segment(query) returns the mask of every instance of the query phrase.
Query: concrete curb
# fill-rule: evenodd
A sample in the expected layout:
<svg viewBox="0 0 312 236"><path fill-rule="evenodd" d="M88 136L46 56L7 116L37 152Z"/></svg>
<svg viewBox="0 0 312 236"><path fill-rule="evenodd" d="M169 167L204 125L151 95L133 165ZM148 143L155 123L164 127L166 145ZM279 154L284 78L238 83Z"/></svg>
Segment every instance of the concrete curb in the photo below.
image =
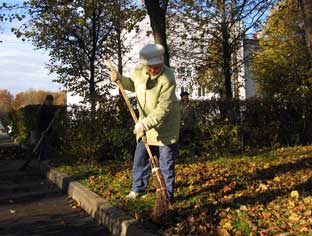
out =
<svg viewBox="0 0 312 236"><path fill-rule="evenodd" d="M63 191L75 200L80 202L81 206L84 210L101 224L108 228L108 229L113 235L128 236L159 236L159 235L145 229L139 224L138 224L134 218L128 215L120 209L112 205L106 200L95 193L91 191L78 182L73 180L72 178L64 174L59 172L55 169L43 164L41 164L40 168L47 178L59 187Z"/></svg>

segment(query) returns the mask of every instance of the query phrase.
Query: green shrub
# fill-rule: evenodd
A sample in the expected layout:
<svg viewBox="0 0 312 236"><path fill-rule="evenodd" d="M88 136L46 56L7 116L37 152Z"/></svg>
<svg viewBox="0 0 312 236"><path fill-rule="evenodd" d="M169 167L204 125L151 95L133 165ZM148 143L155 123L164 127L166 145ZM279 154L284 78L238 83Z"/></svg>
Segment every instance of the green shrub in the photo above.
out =
<svg viewBox="0 0 312 236"><path fill-rule="evenodd" d="M302 101L281 102L258 99L251 99L244 101L233 101L229 102L212 100L192 101L197 117L197 122L191 143L178 145L181 153L189 156L191 150L194 154L200 155L206 153L219 154L240 154L258 149L289 145L306 144L312 142L312 104ZM89 109L77 106L69 107L58 118L52 133L52 145L57 148L59 152L87 160L91 159L102 161L109 159L131 158L135 148L135 138L132 132L134 126L130 115L122 100L112 98L108 101L102 102L96 112L95 116L91 116ZM36 129L36 119L40 105L33 105L11 112L10 117L13 122L13 134L21 141L26 139L30 130ZM134 99L132 102L135 106Z"/></svg>
<svg viewBox="0 0 312 236"><path fill-rule="evenodd" d="M306 101L275 101L260 99L251 99L243 101L229 101L231 102L213 100L193 101L193 105L197 115L198 121L196 131L196 136L193 140L197 143L197 149L204 152L217 153L243 153L247 150L274 146L279 145L285 146L312 143L312 105Z"/></svg>
<svg viewBox="0 0 312 236"><path fill-rule="evenodd" d="M134 150L135 146L135 137L132 132L133 127L133 123L128 111L123 107L121 111L117 100L112 99L104 104L101 104L100 108L96 111L95 120L92 120L89 109L76 106L72 107L68 107L66 123L64 122L65 126L60 128L64 130L64 134L61 138L62 144L60 147L61 151L70 156L78 157L81 159L87 160L91 159L101 161L108 159L125 158L129 158Z"/></svg>
<svg viewBox="0 0 312 236"><path fill-rule="evenodd" d="M38 130L38 120L39 110L41 106L42 105L28 105L26 106L12 111L9 116L12 124L12 134L15 139L21 142L29 141L28 140L30 135L30 131L33 131ZM57 139L61 134L60 134L62 130L55 128L53 128L53 135L51 135L52 139L51 142L55 143ZM62 111L58 118L56 123L63 120L65 115ZM54 108L57 112L57 110L62 108L62 106L54 106Z"/></svg>

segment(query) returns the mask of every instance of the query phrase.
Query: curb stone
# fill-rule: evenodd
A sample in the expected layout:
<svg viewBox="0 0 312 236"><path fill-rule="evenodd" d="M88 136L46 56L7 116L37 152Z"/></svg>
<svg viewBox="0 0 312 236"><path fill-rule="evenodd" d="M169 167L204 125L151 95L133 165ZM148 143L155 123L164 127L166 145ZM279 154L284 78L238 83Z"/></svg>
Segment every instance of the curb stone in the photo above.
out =
<svg viewBox="0 0 312 236"><path fill-rule="evenodd" d="M60 172L44 163L40 163L40 169L49 180L55 184L72 198L78 202L80 202L80 206L99 223L107 227L110 232L114 235L127 236L160 236L160 235L143 228L143 226L136 222L134 218L124 212L120 209L112 205L106 200L90 190L85 187L77 181L63 173Z"/></svg>

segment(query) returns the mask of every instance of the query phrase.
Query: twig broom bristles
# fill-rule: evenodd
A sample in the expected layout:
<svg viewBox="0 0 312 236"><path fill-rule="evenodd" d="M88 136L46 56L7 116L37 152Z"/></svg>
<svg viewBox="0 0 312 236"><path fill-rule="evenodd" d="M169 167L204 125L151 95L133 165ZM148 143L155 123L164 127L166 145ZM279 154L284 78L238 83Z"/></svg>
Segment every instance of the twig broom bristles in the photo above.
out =
<svg viewBox="0 0 312 236"><path fill-rule="evenodd" d="M157 220L162 215L166 214L169 209L170 203L165 183L164 178L159 167L159 163L157 157L152 155L151 149L147 143L146 136L143 136L142 140L143 140L146 149L149 157L149 162L151 167L153 179L156 189L156 202L153 210L152 217L153 220ZM138 123L138 119L130 102L126 94L122 84L119 79L116 82L123 97L130 113L133 119L134 123ZM107 64L111 71L116 69L114 69L110 60L107 60Z"/></svg>

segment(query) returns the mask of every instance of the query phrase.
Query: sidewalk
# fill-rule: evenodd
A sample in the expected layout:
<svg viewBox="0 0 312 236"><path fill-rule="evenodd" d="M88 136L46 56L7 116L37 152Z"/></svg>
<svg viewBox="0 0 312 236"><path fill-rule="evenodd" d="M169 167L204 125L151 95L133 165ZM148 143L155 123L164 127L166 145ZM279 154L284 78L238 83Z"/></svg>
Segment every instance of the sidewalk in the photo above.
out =
<svg viewBox="0 0 312 236"><path fill-rule="evenodd" d="M22 160L5 160L5 149L12 145L8 136L0 133L0 160L0 236L42 236L55 235L60 236L64 235L81 236L91 236L95 235L108 236L112 236L104 226L97 225L94 220L81 209L73 204L73 200L70 199L54 185L52 184L44 177L40 173L39 167L36 165L36 161L23 172L19 172L18 169L24 161Z"/></svg>
<svg viewBox="0 0 312 236"><path fill-rule="evenodd" d="M8 146L16 146L16 144L14 144L10 137L10 135L9 137L6 133L2 133L0 130L0 145L1 147Z"/></svg>

